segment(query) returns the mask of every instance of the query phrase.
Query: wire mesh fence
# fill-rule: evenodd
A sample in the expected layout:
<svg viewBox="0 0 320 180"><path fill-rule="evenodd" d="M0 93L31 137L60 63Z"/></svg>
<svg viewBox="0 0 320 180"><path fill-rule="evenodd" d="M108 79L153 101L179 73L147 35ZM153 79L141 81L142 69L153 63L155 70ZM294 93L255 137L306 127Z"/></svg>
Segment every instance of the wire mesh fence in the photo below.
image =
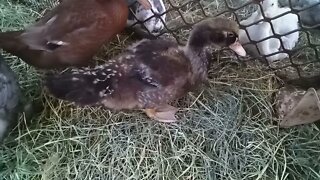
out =
<svg viewBox="0 0 320 180"><path fill-rule="evenodd" d="M246 62L256 60L265 64L268 69L273 70L281 77L289 79L306 78L320 75L320 59L319 55L320 43L320 17L317 12L320 8L320 1L316 0L280 0L280 2L273 0L264 0L263 3L254 3L250 0L192 0L188 1L176 0L164 0L165 10L160 14L155 7L152 11L154 15L142 21L137 20L136 24L143 24L155 18L159 18L162 22L164 26L163 31L155 36L158 37L168 35L174 38L180 43L185 42L192 25L208 17L221 16L234 19L239 23L240 27L248 38L248 42L242 44L245 46L254 46L254 51L258 51L258 55L249 52L249 56L245 58L237 57L238 60ZM150 2L156 3L162 0L150 0ZM161 18L165 13L166 19ZM150 31L149 34L154 36Z"/></svg>
<svg viewBox="0 0 320 180"><path fill-rule="evenodd" d="M263 63L265 67L276 72L279 76L287 79L308 78L320 75L320 57L319 53L320 45L320 17L317 12L320 11L320 0L278 0L265 0L260 4L252 3L259 0L161 0L148 0L153 4L152 13L151 15L142 19L136 16L136 12L132 11L132 8L136 3L131 4L131 10L135 21L132 26L141 25L151 37L172 37L178 42L182 44L187 40L190 30L194 24L206 18L210 17L221 16L233 19L238 22L245 35L247 35L249 41L242 44L248 46L249 50L253 48L256 53L251 53L245 58L234 56L241 62L252 62ZM41 12L58 4L60 0L18 0L34 8L37 12ZM147 23L156 19L160 20L162 25L162 31L157 33L149 32ZM268 35L262 36L262 26L269 28ZM271 50L268 54L264 50L264 46L268 43ZM252 21L252 17L259 15L259 9L261 17ZM279 33L278 27L286 29L284 33ZM277 3L272 7L266 8L268 2L270 7L273 3ZM164 5L163 9L159 10L159 4ZM298 22L289 19L295 16ZM298 28L289 27L296 23ZM235 57L226 54L226 57L231 58ZM287 9L279 13L279 9ZM258 39L256 34L261 35ZM290 42L288 47L287 38ZM299 36L294 37L295 33ZM256 31L252 30L256 27Z"/></svg>
<svg viewBox="0 0 320 180"><path fill-rule="evenodd" d="M184 121L178 125L169 126L161 124L148 123L146 117L139 113L116 113L98 108L79 108L67 103L61 103L43 96L38 74L33 68L25 67L17 60L17 65L13 66L20 77L20 81L25 93L34 99L39 97L45 106L42 115L25 128L25 122L21 123L17 132L20 137L12 139L19 145L12 144L9 140L9 148L4 147L1 176L9 179L13 176L9 172L15 172L16 177L20 176L28 179L39 178L44 172L47 179L55 179L68 177L82 179L89 177L108 179L110 174L120 178L132 177L150 179L157 176L163 179L225 179L229 177L233 179L251 179L255 178L268 179L274 177L280 179L303 179L307 177L317 179L319 174L319 164L314 153L318 151L319 143L318 130L309 126L281 131L275 126L271 125L273 100L270 93L275 90L268 71L255 70L255 66L245 69L237 68L222 72L222 78L213 80L205 92L197 94L191 94L179 103L180 107L186 107L178 114ZM220 15L234 19L239 22L247 18L260 7L248 1L240 0L203 0L199 1L171 0L164 1L166 18L164 22L164 32L160 32L157 36L175 38L179 43L184 43L191 27L195 23L207 17ZM317 30L305 28L300 31L300 39L293 51L303 46L307 47L292 53L291 58L286 58L278 62L266 62L266 58L260 61L268 63L262 66L278 71L292 70L293 76L298 76L297 67L302 74L310 72L310 76L319 71L315 67L320 61L313 48L307 43L313 43L316 49L318 40ZM19 29L32 22L31 15L41 17L43 11L57 4L54 0L14 0L20 3L25 2L28 7L34 7L18 16L16 4L12 4L12 16L17 17L12 24L8 22L8 28L3 30ZM256 63L257 59L249 56L238 60L248 63ZM4 13L2 21L9 19L8 13ZM237 58L237 56L228 56L226 52L225 58ZM45 173L48 163L50 174ZM102 54L113 54L108 50Z"/></svg>

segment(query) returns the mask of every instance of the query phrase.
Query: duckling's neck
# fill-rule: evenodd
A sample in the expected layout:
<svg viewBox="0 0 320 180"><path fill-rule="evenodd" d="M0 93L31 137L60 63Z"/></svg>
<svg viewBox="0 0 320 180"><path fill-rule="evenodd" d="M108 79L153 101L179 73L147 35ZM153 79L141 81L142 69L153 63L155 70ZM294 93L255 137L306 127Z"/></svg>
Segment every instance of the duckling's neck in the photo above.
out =
<svg viewBox="0 0 320 180"><path fill-rule="evenodd" d="M203 29L199 28L194 30L190 36L187 44L184 49L186 55L189 59L191 63L193 71L194 76L194 81L202 80L206 80L207 76L208 62L208 58L209 45L211 44L209 41L209 36L208 32L204 31L200 31Z"/></svg>
<svg viewBox="0 0 320 180"><path fill-rule="evenodd" d="M186 47L192 51L196 51L198 52L202 51L211 44L210 38L210 34L212 34L212 33L208 28L207 26L203 25L198 27L197 27L193 30L192 31L189 37L188 42Z"/></svg>

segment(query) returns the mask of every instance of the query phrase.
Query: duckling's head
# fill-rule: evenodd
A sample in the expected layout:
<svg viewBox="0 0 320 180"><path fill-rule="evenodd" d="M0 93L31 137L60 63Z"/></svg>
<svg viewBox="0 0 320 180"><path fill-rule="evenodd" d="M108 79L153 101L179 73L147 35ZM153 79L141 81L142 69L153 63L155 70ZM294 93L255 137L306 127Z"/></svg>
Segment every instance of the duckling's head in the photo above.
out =
<svg viewBox="0 0 320 180"><path fill-rule="evenodd" d="M239 55L244 57L246 54L245 50L239 42L238 34L239 30L238 24L234 21L226 18L217 17L215 18L211 18L200 22L195 25L190 36L188 43L188 48L191 48L193 50L199 50L203 49L207 46L211 46L212 44L216 48L228 47Z"/></svg>

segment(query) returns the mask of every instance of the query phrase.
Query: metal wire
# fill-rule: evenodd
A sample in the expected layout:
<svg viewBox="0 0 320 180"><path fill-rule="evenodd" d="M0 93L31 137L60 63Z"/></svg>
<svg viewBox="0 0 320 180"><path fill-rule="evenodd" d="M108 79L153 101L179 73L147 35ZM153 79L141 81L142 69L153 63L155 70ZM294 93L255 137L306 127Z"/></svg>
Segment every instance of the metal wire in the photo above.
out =
<svg viewBox="0 0 320 180"><path fill-rule="evenodd" d="M181 4L173 2L175 0L167 0L164 2L167 6L167 10L162 14L156 14L142 22L138 20L137 24L145 25L142 24L154 17L160 18L164 26L164 31L155 36L150 32L148 32L150 36L154 36L156 38L165 34L171 34L180 44L184 43L183 38L178 34L183 30L190 30L194 24L208 17L223 16L233 16L240 26L240 28L245 30L250 42L246 44L254 44L258 51L259 51L257 44L264 41L273 38L280 40L281 50L267 55L261 55L259 58L263 59L266 65L272 70L284 69L290 67L294 67L299 77L302 77L303 66L306 66L312 64L319 64L319 68L316 73L320 74L320 57L319 52L320 46L320 42L312 42L311 31L320 31L315 29L320 29L320 23L312 26L304 26L301 22L300 12L307 11L316 6L320 6L320 2L315 3L310 6L302 8L295 8L293 5L292 0L289 0L288 6L291 10L289 11L271 18L266 17L261 5L255 5L260 8L263 19L247 25L240 25L240 15L236 12L253 5L251 1L242 4L237 7L230 5L233 3L238 3L238 0L217 0L219 3L224 4L224 8L219 9L218 13L212 14L204 5L204 0L195 0L181 1ZM298 17L300 28L286 33L287 34L277 34L271 21L289 14L291 13L297 15ZM261 40L257 41L252 40L247 29L246 28L253 25L259 24L261 22L268 22L271 27L272 35ZM299 31L301 40L302 34L305 34L305 43L296 47L291 50L286 49L283 42L282 37L291 34ZM280 65L276 66L269 62L266 58L280 53L287 53L288 55L287 61L289 61L289 64ZM191 21L190 23L186 17L187 14L182 11L189 8L190 9L196 8L202 18ZM180 23L175 24L174 26L170 25L170 19L165 20L160 17L164 14L168 15L173 13L177 14L175 18L180 18ZM295 56L299 56L300 60L304 53L307 58L312 53L311 61L307 62L299 62ZM313 49L307 53L306 49ZM257 59L252 57L248 60Z"/></svg>

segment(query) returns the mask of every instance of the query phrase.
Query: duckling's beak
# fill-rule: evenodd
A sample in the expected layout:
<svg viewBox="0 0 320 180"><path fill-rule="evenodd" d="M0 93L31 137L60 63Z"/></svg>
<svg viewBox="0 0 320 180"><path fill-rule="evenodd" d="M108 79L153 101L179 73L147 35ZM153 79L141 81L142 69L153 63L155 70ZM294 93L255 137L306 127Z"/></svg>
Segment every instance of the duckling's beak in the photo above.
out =
<svg viewBox="0 0 320 180"><path fill-rule="evenodd" d="M144 9L148 10L152 8L152 6L149 1L150 0L137 0L144 8Z"/></svg>
<svg viewBox="0 0 320 180"><path fill-rule="evenodd" d="M230 45L229 44L229 48L235 52L240 56L246 56L246 52L245 50L238 40L237 41Z"/></svg>

